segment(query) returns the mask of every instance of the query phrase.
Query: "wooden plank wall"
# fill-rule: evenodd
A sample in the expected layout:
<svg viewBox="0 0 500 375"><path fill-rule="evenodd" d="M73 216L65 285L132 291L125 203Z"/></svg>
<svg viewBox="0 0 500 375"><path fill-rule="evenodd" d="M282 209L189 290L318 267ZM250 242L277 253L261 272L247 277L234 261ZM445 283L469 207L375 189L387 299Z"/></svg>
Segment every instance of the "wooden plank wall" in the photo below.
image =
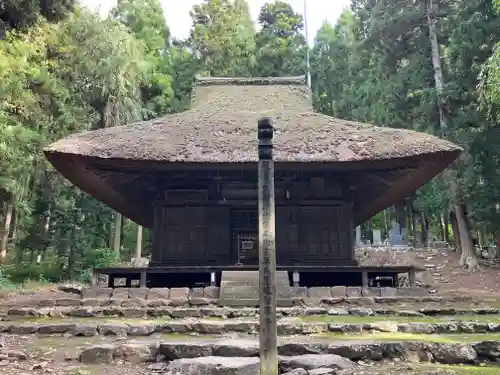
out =
<svg viewBox="0 0 500 375"><path fill-rule="evenodd" d="M230 224L231 208L222 206L176 207L160 205L155 208L155 226L153 232L153 246L152 263L188 265L229 265L237 263L237 255L231 243L231 228ZM334 206L276 206L276 231L277 263L281 265L334 265L353 259L353 253L350 224L351 217L348 204Z"/></svg>
<svg viewBox="0 0 500 375"><path fill-rule="evenodd" d="M276 206L276 231L277 263L283 265L335 265L342 261L352 260L354 256L352 246L350 224L350 211L348 205L339 205L335 206Z"/></svg>
<svg viewBox="0 0 500 375"><path fill-rule="evenodd" d="M229 207L205 206L181 207L169 206L159 204L155 205L155 224L153 230L153 241L152 264L180 264L192 265L225 264L229 264L230 250L230 234L229 229L230 211Z"/></svg>
<svg viewBox="0 0 500 375"><path fill-rule="evenodd" d="M215 265L234 265L237 261L237 247L232 241L231 210L243 209L257 210L256 182L246 183L236 181L232 182L220 183L217 189L198 187L194 190L183 189L177 190L165 189L164 198L156 202L154 208L153 249L152 264ZM353 260L354 256L351 235L352 209L346 198L343 184L337 179L312 178L291 182L277 181L276 204L276 225L277 263L283 265L334 265ZM255 230L259 227L256 221Z"/></svg>

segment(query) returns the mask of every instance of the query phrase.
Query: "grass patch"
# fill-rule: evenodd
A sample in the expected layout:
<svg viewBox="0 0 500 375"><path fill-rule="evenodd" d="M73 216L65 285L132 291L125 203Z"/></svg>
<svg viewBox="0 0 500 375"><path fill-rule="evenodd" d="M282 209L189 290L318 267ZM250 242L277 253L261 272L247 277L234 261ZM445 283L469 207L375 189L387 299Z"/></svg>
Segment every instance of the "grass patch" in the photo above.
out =
<svg viewBox="0 0 500 375"><path fill-rule="evenodd" d="M413 363L405 366L401 364L383 365L380 367L374 366L369 374L378 375L399 375L403 374L414 375L447 375L451 374L460 375L500 375L500 367L490 366L473 366L451 365L433 364L423 363L417 364Z"/></svg>
<svg viewBox="0 0 500 375"><path fill-rule="evenodd" d="M297 320L297 323L313 323L354 324L366 324L380 322L413 323L425 323L434 324L452 322L475 322L496 323L500 324L500 315L458 315L454 316L422 317L382 316L368 316L364 317L358 316L336 316L318 315L316 316L309 316L287 317L283 318L283 321ZM44 316L42 317L6 317L6 320L13 322L42 323L79 322L85 323L93 322L104 323L102 322L129 324L148 324L182 320L178 318L172 318L168 316L145 318L96 317L56 317ZM219 317L203 317L196 320L219 322L228 320L231 321L258 321L258 317L245 317L226 319Z"/></svg>
<svg viewBox="0 0 500 375"><path fill-rule="evenodd" d="M428 334L395 333L386 333L380 332L356 334L344 334L330 333L331 332L313 335L313 337L328 339L333 341L340 340L348 340L385 341L416 341L425 342L448 343L473 343L487 340L496 341L500 341L500 334L450 334L446 335Z"/></svg>
<svg viewBox="0 0 500 375"><path fill-rule="evenodd" d="M44 316L40 317L17 317L5 319L4 322L15 324L31 323L32 324L63 324L67 323L70 324L74 323L91 324L93 323L98 324L124 324L137 325L160 324L164 322L169 322L176 321L171 318L166 316L165 317L143 318L106 317L55 317Z"/></svg>
<svg viewBox="0 0 500 375"><path fill-rule="evenodd" d="M448 369L453 371L460 375L500 375L500 367L495 367L483 366L485 367L477 366L446 366L444 365L440 368Z"/></svg>
<svg viewBox="0 0 500 375"><path fill-rule="evenodd" d="M55 288L55 284L49 283L43 280L26 280L21 283L13 283L8 280L4 278L0 278L0 300L5 299L12 298L17 296L28 295L32 295L49 291Z"/></svg>
<svg viewBox="0 0 500 375"><path fill-rule="evenodd" d="M300 316L299 319L305 322L345 323L362 324L384 321L388 321L402 323L442 323L454 321L483 322L500 323L500 315L465 315L443 316L436 316L410 317L386 315L380 316L343 316L321 315L314 315L310 316Z"/></svg>

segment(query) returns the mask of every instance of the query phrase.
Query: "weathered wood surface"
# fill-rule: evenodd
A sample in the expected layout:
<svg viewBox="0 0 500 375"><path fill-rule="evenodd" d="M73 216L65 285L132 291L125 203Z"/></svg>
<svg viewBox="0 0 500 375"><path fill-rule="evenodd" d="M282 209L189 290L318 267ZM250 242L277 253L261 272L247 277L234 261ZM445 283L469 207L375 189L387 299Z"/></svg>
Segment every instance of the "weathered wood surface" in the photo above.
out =
<svg viewBox="0 0 500 375"><path fill-rule="evenodd" d="M228 229L229 225L230 211L229 207L187 207L155 206L155 217L158 221L153 228L153 240L152 263L206 265L208 261L212 264L230 264L230 233Z"/></svg>
<svg viewBox="0 0 500 375"><path fill-rule="evenodd" d="M165 263L169 264L204 265L208 262L212 264L238 264L238 233L242 236L246 234L250 237L258 231L258 223L255 215L251 215L252 209L247 210L249 219L232 220L236 214L242 215L242 210L235 210L225 206L196 206L180 207L163 205L155 207L155 225L153 231L153 241L152 264ZM352 261L354 256L351 235L349 205L315 206L287 206L276 206L276 240L278 265L313 265L318 264L335 265L342 261ZM242 263L255 264L257 260L256 256L249 253Z"/></svg>
<svg viewBox="0 0 500 375"><path fill-rule="evenodd" d="M182 189L179 181L171 180L157 185L158 190L154 204L154 215L152 264L191 265L220 264L258 264L258 252L250 250L243 252L240 245L241 238L251 240L258 237L257 192L256 180L244 178L229 180L213 178L209 179L186 180ZM275 192L276 206L276 240L278 264L289 265L310 265L319 264L334 265L344 262L355 263L351 236L352 216L352 204L350 203L349 188L344 180L333 175L297 174L289 177L283 176L276 180Z"/></svg>

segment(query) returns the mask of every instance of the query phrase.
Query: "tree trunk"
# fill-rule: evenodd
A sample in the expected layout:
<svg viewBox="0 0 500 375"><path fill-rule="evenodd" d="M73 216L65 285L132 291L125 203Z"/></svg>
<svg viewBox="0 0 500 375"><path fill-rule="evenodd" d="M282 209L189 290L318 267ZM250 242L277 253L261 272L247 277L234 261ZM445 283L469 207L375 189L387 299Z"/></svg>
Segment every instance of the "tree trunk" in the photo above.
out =
<svg viewBox="0 0 500 375"><path fill-rule="evenodd" d="M463 205L457 203L454 207L457 223L461 246L461 253L460 264L465 268L472 270L478 268L478 263L470 231L469 225L468 225L464 210Z"/></svg>
<svg viewBox="0 0 500 375"><path fill-rule="evenodd" d="M50 210L48 213L43 216L43 220L41 224L41 249L40 256L41 254L41 259L45 259L46 251L48 247L49 243L49 237L48 239L51 221Z"/></svg>
<svg viewBox="0 0 500 375"><path fill-rule="evenodd" d="M69 245L68 247L69 237L69 230L64 233L64 230L56 226L55 241L55 248L59 262L59 267L61 270L61 280L69 279L68 267L69 265L65 260L69 261L68 255Z"/></svg>
<svg viewBox="0 0 500 375"><path fill-rule="evenodd" d="M389 214L388 209L386 209L382 212L384 213L383 218L384 216L384 223L385 233L384 237L387 238L389 237L390 225L389 218Z"/></svg>
<svg viewBox="0 0 500 375"><path fill-rule="evenodd" d="M444 241L449 244L450 243L449 230L449 217L448 210L445 210L444 214L443 215L443 219L445 231L445 234Z"/></svg>
<svg viewBox="0 0 500 375"><path fill-rule="evenodd" d="M439 218L439 230L440 240L444 241L445 235L445 229L443 215L440 215Z"/></svg>
<svg viewBox="0 0 500 375"><path fill-rule="evenodd" d="M455 249L458 253L462 251L459 232L458 223L456 217L455 211L450 212L450 219L452 227L453 232L453 236L455 243Z"/></svg>
<svg viewBox="0 0 500 375"><path fill-rule="evenodd" d="M70 281L73 278L74 260L75 251L74 250L73 241L75 236L74 231L75 231L74 226L69 232L67 235L67 241L65 241L66 250L64 251L68 254L67 273L67 277Z"/></svg>
<svg viewBox="0 0 500 375"><path fill-rule="evenodd" d="M109 227L109 232L108 243L107 247L110 249L113 249L114 247L114 233L115 231L112 220L111 222L110 220Z"/></svg>
<svg viewBox="0 0 500 375"><path fill-rule="evenodd" d="M372 222L371 218L365 223L367 223L366 232L366 240L371 242L370 243L372 246L373 244L373 233Z"/></svg>
<svg viewBox="0 0 500 375"><path fill-rule="evenodd" d="M0 241L1 251L0 256L3 263L6 259L7 255L7 251L8 241L10 230L12 220L13 212L14 207L12 202L7 203L7 204L4 221L4 226L2 234L1 243Z"/></svg>
<svg viewBox="0 0 500 375"><path fill-rule="evenodd" d="M399 202L395 205L396 213L396 220L400 226L400 229L402 232L404 228L406 231L406 224L405 205L405 201L401 201L403 202Z"/></svg>
<svg viewBox="0 0 500 375"><path fill-rule="evenodd" d="M13 246L14 247L15 247L17 239L17 230L19 219L18 215L19 217L18 211L14 209L13 211L12 218L10 234L11 242Z"/></svg>
<svg viewBox="0 0 500 375"><path fill-rule="evenodd" d="M436 17L439 9L438 0L429 0L429 5L427 11L427 19L429 31L429 35L434 73L436 94L437 94L437 104L439 112L441 135L445 138L447 128L446 119L444 115L443 103L442 99L443 95L444 81L437 34L437 21ZM458 188L458 183L455 176L451 176L449 181L454 198L454 209L457 222L458 234L457 238L460 238L461 252L461 265L469 269L477 268L478 264L470 231L467 224L467 220L462 203L461 194Z"/></svg>
<svg viewBox="0 0 500 375"><path fill-rule="evenodd" d="M427 229L428 229L427 225L427 221L426 216L424 212L421 212L420 218L421 220L421 240L423 248L426 248L428 245L428 233Z"/></svg>
<svg viewBox="0 0 500 375"><path fill-rule="evenodd" d="M140 262L140 258L142 257L142 243L143 231L143 227L140 225L138 225L137 236L136 248L135 255L135 266L138 267Z"/></svg>
<svg viewBox="0 0 500 375"><path fill-rule="evenodd" d="M480 230L480 234L482 247L490 247L488 243L489 242L485 227L484 225L481 225Z"/></svg>
<svg viewBox="0 0 500 375"><path fill-rule="evenodd" d="M439 119L441 134L444 138L447 127L446 118L445 118L442 100L442 96L444 85L444 80L440 57L440 53L437 34L437 21L436 17L438 13L438 0L429 0L429 3L427 11L427 20L428 24L432 58L432 62L434 71L435 86L437 97L437 104L439 115Z"/></svg>
<svg viewBox="0 0 500 375"><path fill-rule="evenodd" d="M411 200L408 200L406 207L406 219L408 231L408 235L414 238L415 238L415 233L413 223L413 214L411 208L412 204Z"/></svg>
<svg viewBox="0 0 500 375"><path fill-rule="evenodd" d="M482 233L480 229L477 229L476 232L478 241L478 245L481 250L485 247L484 240Z"/></svg>
<svg viewBox="0 0 500 375"><path fill-rule="evenodd" d="M122 214L121 214L117 212L116 214L115 223L115 228L114 241L113 248L114 252L118 253L119 255L120 251L121 240L122 226Z"/></svg>
<svg viewBox="0 0 500 375"><path fill-rule="evenodd" d="M408 210L411 212L411 219L413 231L412 235L413 235L415 246L417 246L418 233L417 216L413 209Z"/></svg>

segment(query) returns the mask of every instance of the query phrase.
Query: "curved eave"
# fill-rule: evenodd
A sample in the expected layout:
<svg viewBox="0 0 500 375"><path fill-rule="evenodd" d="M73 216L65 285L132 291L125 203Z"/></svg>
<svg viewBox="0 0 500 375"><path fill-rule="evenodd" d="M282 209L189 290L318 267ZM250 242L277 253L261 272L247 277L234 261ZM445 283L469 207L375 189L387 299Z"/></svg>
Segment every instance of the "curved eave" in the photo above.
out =
<svg viewBox="0 0 500 375"><path fill-rule="evenodd" d="M153 220L151 208L129 196L122 195L95 174L89 166L99 158L50 151L44 150L46 157L57 170L72 183L85 192L91 195L144 227L151 228L153 224ZM374 198L374 200L359 207L355 206L354 217L355 226L363 222L382 210L403 199L430 180L442 171L457 158L461 151L460 148L452 151L445 151L432 154L415 156L398 161L399 165L418 163L418 167L411 173L399 179L384 193ZM296 163L294 166L312 164L325 169L348 170L359 170L363 166L358 162L338 162L336 163ZM216 164L194 163L159 163L164 168L166 164L178 168L198 168L204 165L226 168L240 168L244 165L255 165L255 163L236 163L232 164L224 163ZM364 161L365 168L369 162L374 172L393 160L380 160L378 161ZM108 165L113 165L120 170L120 162L124 161L117 159L113 161L105 160ZM135 168L148 165L148 161L136 161ZM288 163L278 163L278 167L286 165Z"/></svg>
<svg viewBox="0 0 500 375"><path fill-rule="evenodd" d="M358 225L369 219L383 210L402 200L424 185L448 167L461 154L461 149L453 151L443 152L440 157L433 160L431 159L423 163L420 167L398 180L384 193L380 195L370 204L363 205L363 207L355 207L354 216L354 225Z"/></svg>
<svg viewBox="0 0 500 375"><path fill-rule="evenodd" d="M114 189L106 184L95 174L82 163L82 157L70 154L63 154L56 152L50 152L44 151L45 156L58 172L62 174L67 180L83 191L89 194L140 225L148 228L152 228L152 222L147 207L143 207L134 202L130 202L127 198L120 194Z"/></svg>

